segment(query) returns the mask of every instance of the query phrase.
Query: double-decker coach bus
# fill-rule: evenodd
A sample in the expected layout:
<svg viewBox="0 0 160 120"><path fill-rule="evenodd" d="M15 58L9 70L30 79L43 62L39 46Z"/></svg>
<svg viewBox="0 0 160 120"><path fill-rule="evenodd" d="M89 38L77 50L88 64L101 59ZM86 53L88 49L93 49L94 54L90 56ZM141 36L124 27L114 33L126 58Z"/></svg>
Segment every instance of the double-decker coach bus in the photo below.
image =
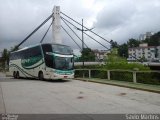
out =
<svg viewBox="0 0 160 120"><path fill-rule="evenodd" d="M69 46L58 44L54 44L47 43L43 44L40 44L21 49L10 54L9 71L13 76L15 78L23 77L26 78L39 78L40 80L47 79L59 79L70 78L74 78L74 72L73 67L74 65L73 52Z"/></svg>

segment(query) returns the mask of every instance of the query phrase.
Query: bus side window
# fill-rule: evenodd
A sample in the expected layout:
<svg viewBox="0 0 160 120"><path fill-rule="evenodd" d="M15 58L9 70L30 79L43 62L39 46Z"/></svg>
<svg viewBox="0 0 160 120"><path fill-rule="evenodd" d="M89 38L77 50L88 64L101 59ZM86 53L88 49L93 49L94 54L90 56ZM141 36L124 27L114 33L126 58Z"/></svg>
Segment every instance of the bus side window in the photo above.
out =
<svg viewBox="0 0 160 120"><path fill-rule="evenodd" d="M40 56L41 55L41 51L40 46L37 46L31 49L30 50L30 57Z"/></svg>
<svg viewBox="0 0 160 120"><path fill-rule="evenodd" d="M15 60L19 58L16 56L18 56L17 52L16 54L15 52L14 57Z"/></svg>
<svg viewBox="0 0 160 120"><path fill-rule="evenodd" d="M30 56L30 51L31 50L27 49L23 51L23 59L28 59Z"/></svg>
<svg viewBox="0 0 160 120"><path fill-rule="evenodd" d="M14 53L11 53L10 56L10 60L11 60L15 59L13 57Z"/></svg>
<svg viewBox="0 0 160 120"><path fill-rule="evenodd" d="M23 59L27 58L26 57L26 50L24 50L23 53Z"/></svg>

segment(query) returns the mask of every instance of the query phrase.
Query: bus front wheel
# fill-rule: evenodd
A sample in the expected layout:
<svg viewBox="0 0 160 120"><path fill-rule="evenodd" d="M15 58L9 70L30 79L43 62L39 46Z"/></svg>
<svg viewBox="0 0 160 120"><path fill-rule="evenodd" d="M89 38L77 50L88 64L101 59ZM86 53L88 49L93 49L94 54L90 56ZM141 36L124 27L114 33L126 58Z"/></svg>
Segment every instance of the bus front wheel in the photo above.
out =
<svg viewBox="0 0 160 120"><path fill-rule="evenodd" d="M18 80L20 78L19 73L17 70L16 77Z"/></svg>
<svg viewBox="0 0 160 120"><path fill-rule="evenodd" d="M39 72L39 80L44 80L43 72Z"/></svg>

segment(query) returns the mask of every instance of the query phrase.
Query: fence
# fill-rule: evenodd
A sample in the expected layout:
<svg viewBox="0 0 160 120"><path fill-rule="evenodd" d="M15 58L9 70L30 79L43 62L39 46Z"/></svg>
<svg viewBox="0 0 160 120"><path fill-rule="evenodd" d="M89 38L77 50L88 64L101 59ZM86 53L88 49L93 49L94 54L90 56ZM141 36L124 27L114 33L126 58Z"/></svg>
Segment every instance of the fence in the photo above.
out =
<svg viewBox="0 0 160 120"><path fill-rule="evenodd" d="M111 80L115 80L131 82L138 83L153 84L160 85L160 71L138 71L122 70L108 70L92 69L76 69L75 72L75 77L92 78L98 78Z"/></svg>

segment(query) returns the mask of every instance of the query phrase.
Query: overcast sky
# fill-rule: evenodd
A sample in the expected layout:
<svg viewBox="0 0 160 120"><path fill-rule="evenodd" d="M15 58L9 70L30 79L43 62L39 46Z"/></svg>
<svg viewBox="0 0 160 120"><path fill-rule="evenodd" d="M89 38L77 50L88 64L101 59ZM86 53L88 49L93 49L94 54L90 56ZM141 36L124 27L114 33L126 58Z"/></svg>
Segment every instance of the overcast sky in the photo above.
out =
<svg viewBox="0 0 160 120"><path fill-rule="evenodd" d="M76 20L80 23L82 18L84 19L84 25L90 28L94 27L93 31L104 37L106 39L110 41L112 39L120 44L124 43L130 38L138 38L140 34L150 31L151 32L156 32L160 31L160 0L0 0L0 52L5 48L9 48L15 46L20 42L40 24L51 14L54 5L60 6L62 12L68 15ZM42 28L33 36L26 42L21 47L37 43L40 41L49 25L51 21ZM69 45L74 49L78 48L72 40L65 34L63 30L62 31L63 43ZM106 49L95 42L85 36L85 41L88 46L94 49L96 48L101 49ZM52 38L52 33L51 29L44 41L45 42L51 42ZM108 46L110 45L97 37L93 36L104 45ZM74 36L72 37L81 45L80 41ZM77 31L80 37L81 37L81 33ZM68 32L73 35L71 31ZM67 29L65 25L63 26Z"/></svg>

